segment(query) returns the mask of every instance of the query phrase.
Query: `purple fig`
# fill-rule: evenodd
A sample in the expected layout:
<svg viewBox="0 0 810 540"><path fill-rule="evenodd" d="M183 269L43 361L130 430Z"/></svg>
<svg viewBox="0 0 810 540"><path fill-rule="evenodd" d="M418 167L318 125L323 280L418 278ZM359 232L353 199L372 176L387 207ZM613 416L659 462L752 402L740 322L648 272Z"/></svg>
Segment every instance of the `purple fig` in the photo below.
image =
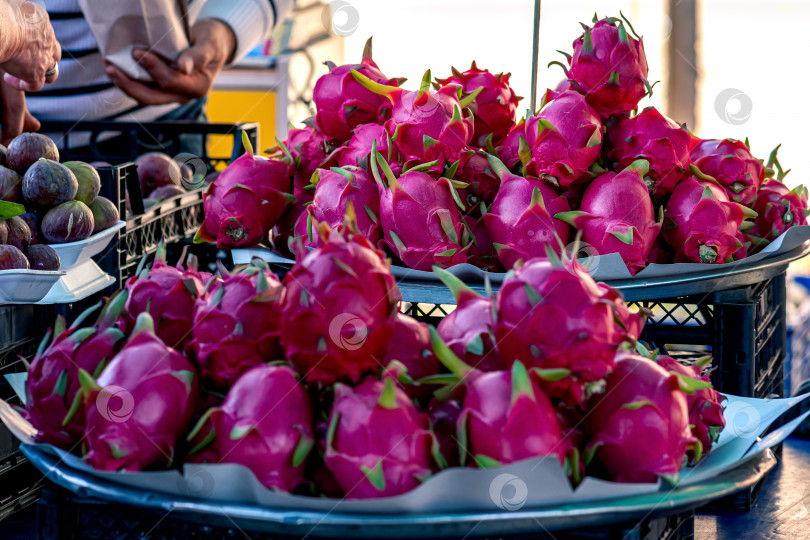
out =
<svg viewBox="0 0 810 540"><path fill-rule="evenodd" d="M157 202L161 202L176 196L185 194L187 192L181 187L173 184L162 186L157 188L150 194L148 198Z"/></svg>
<svg viewBox="0 0 810 540"><path fill-rule="evenodd" d="M61 263L57 252L51 247L45 244L29 245L24 251L24 254L28 260L30 269L34 270L57 271L60 269Z"/></svg>
<svg viewBox="0 0 810 540"><path fill-rule="evenodd" d="M0 270L21 269L29 269L29 264L28 260L25 256L19 249L11 245L5 244L0 245Z"/></svg>
<svg viewBox="0 0 810 540"><path fill-rule="evenodd" d="M167 155L160 152L151 152L140 156L134 161L137 167L143 197L147 197L158 187L171 184L179 185L183 176L179 165Z"/></svg>
<svg viewBox="0 0 810 540"><path fill-rule="evenodd" d="M108 199L98 196L89 206L93 217L94 223L93 234L106 229L116 224L120 218L118 208Z"/></svg>
<svg viewBox="0 0 810 540"><path fill-rule="evenodd" d="M95 168L87 163L79 161L69 161L64 163L64 166L71 170L76 178L78 185L78 189L76 194L74 200L80 201L88 205L98 196L101 185L99 175Z"/></svg>
<svg viewBox="0 0 810 540"><path fill-rule="evenodd" d="M42 158L59 162L59 152L55 143L47 136L36 133L22 133L11 141L6 151L6 162L8 167L23 175L33 163Z"/></svg>
<svg viewBox="0 0 810 540"><path fill-rule="evenodd" d="M31 165L23 177L22 184L22 194L27 202L42 206L55 206L71 200L76 196L78 188L78 181L69 168L55 161L43 158Z"/></svg>
<svg viewBox="0 0 810 540"><path fill-rule="evenodd" d="M92 234L94 226L93 214L88 206L79 201L68 201L57 206L48 211L41 223L41 233L51 243L61 243L79 241L87 238Z"/></svg>
<svg viewBox="0 0 810 540"><path fill-rule="evenodd" d="M0 199L5 201L16 202L19 200L21 193L21 177L13 170L3 166L0 166Z"/></svg>
<svg viewBox="0 0 810 540"><path fill-rule="evenodd" d="M35 213L31 212L27 212L19 217L26 222L29 228L31 235L30 245L39 244L39 231L40 217Z"/></svg>
<svg viewBox="0 0 810 540"><path fill-rule="evenodd" d="M29 246L31 242L31 231L26 221L19 216L14 216L5 220L8 229L8 233L6 243L22 250Z"/></svg>

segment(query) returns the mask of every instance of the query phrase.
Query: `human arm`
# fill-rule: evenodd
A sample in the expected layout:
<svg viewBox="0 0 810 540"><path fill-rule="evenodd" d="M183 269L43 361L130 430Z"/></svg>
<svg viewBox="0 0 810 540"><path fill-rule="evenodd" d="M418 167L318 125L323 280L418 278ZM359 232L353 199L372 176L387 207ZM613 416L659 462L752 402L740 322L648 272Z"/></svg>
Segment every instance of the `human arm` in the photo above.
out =
<svg viewBox="0 0 810 540"><path fill-rule="evenodd" d="M19 90L30 91L39 91L46 82L52 82L58 75L54 72L48 76L48 72L54 69L61 58L61 48L56 40L47 12L42 6L30 1L14 0L0 2L0 67L4 72L3 79L5 83Z"/></svg>

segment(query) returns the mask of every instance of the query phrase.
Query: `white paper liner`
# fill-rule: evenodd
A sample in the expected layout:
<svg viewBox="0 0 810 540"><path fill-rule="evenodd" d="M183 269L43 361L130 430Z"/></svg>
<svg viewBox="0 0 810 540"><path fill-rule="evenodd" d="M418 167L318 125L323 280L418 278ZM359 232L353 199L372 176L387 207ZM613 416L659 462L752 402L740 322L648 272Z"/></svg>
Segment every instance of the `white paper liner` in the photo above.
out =
<svg viewBox="0 0 810 540"><path fill-rule="evenodd" d="M740 260L719 265L694 263L650 264L633 277L618 253L614 253L578 259L588 270L596 281L641 280L694 275L721 270L728 271L743 269L765 259L786 254L810 241L810 225L791 227L758 253ZM231 249L235 264L248 264L253 257L258 257L268 262L291 265L296 261L277 255L265 247ZM448 271L467 283L483 283L486 274L493 283L500 284L507 274L486 272L470 264L465 263L448 268ZM392 265L391 271L395 277L427 282L439 282L437 276L431 272L423 271Z"/></svg>
<svg viewBox="0 0 810 540"><path fill-rule="evenodd" d="M52 446L33 443L35 429L5 402L0 402L0 417L14 435L26 444L35 444L39 449L54 453L65 465L99 478L135 488L184 497L192 496L211 501L254 504L276 508L303 511L386 514L429 514L438 512L491 511L500 509L515 494L502 492L506 485L525 484L525 508L559 506L567 503L597 501L652 493L673 487L661 484L622 484L588 477L573 491L556 457L535 458L487 470L457 467L441 471L410 492L394 497L361 500L331 499L277 493L263 487L248 468L234 464L186 464L182 475L177 471L143 472L132 473L96 471L76 457ZM695 467L681 471L681 487L688 486L730 470L764 450L782 441L809 415L810 411L783 425L764 438L758 439L778 418L807 399L810 393L794 398L767 400L729 396L724 413L727 425L710 454Z"/></svg>

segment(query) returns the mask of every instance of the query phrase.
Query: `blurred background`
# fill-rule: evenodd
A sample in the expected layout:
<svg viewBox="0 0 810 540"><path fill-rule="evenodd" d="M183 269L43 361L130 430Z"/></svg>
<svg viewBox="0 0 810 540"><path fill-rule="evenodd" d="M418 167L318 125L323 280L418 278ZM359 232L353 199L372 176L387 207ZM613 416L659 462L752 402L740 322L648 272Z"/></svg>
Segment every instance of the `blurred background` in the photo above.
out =
<svg viewBox="0 0 810 540"><path fill-rule="evenodd" d="M582 32L579 22L590 23L595 11L600 17L624 13L644 40L651 81L661 81L641 106L654 105L702 138L749 138L753 152L762 159L780 142L780 162L792 171L785 182L792 186L803 182L810 173L810 166L803 158L803 126L810 116L801 104L810 81L810 65L806 48L800 45L810 7L807 0L542 0L540 25L538 93L557 84L564 76L559 66L546 67L550 61L564 59L557 50L571 52L573 42ZM311 114L308 106L315 78L326 71L323 61L359 62L366 39L374 35L374 58L388 77L408 77L407 86L414 87L428 68L436 78L449 75L451 66L466 69L472 60L493 72L512 72L511 84L524 99L521 107L529 108L534 2L530 0L389 0L300 0L291 21L276 32L265 52L273 58L279 92L286 82L288 96L269 96L251 104L248 116L229 120L262 120L263 142L272 143L275 134L283 136L287 119L297 124ZM219 88L234 88L227 71L218 83ZM261 61L261 53L246 61ZM273 116L271 109L288 113ZM215 95L213 116L217 116Z"/></svg>

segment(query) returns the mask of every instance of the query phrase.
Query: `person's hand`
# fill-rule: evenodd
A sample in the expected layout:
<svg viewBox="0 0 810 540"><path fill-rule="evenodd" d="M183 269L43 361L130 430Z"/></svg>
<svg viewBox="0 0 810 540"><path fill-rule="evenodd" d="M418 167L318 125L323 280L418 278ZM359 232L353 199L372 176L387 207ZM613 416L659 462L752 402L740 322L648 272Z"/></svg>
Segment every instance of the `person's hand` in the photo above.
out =
<svg viewBox="0 0 810 540"><path fill-rule="evenodd" d="M37 131L40 127L39 121L31 115L27 108L25 100L25 93L21 90L4 83L0 82L0 100L2 100L2 106L0 109L2 129L0 133L0 142L7 146L13 138L24 132L32 132Z"/></svg>
<svg viewBox="0 0 810 540"><path fill-rule="evenodd" d="M57 77L58 62L61 58L61 48L55 37L47 12L43 7L32 1L12 0L2 4L6 11L0 19L3 32L0 47L0 69L5 71L3 81L16 89L26 91L38 91L48 82L53 82Z"/></svg>
<svg viewBox="0 0 810 540"><path fill-rule="evenodd" d="M232 55L236 45L236 38L228 25L215 19L204 19L196 22L191 32L192 46L182 52L174 66L167 63L156 54L140 49L133 50L132 56L145 69L150 73L154 83L145 83L132 79L115 66L108 62L105 71L114 84L142 105L155 105L173 103L183 103L205 96L210 90L217 75Z"/></svg>

